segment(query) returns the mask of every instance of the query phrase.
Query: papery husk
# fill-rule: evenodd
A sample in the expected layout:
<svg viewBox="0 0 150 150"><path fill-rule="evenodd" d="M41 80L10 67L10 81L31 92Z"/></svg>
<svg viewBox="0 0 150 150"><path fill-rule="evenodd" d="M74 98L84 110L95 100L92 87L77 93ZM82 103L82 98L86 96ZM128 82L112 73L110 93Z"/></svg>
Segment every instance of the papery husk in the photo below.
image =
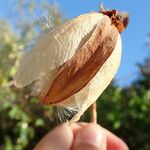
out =
<svg viewBox="0 0 150 150"><path fill-rule="evenodd" d="M76 52L81 48L90 37L94 30L96 25L105 17L107 16L100 13L88 13L75 18L71 20L66 22L60 26L47 33L43 33L32 50L26 53L19 57L16 64L17 68L17 73L14 82L17 87L20 88L30 85L32 95L38 95L42 99L48 91L55 77L55 75L60 69L64 63L73 57ZM102 66L95 76L93 78L85 87L75 94L69 98L59 103L53 104L56 106L61 106L67 108L77 108L77 114L71 119L70 123L77 121L90 105L94 103L109 84L113 78L117 71L120 63L121 55L121 51L122 47L120 34L118 32L118 37L115 48L110 56Z"/></svg>
<svg viewBox="0 0 150 150"><path fill-rule="evenodd" d="M113 51L117 42L118 32L118 30L112 23L109 17L103 17L99 23L96 26L91 36L83 46L83 47L76 52L74 56L63 65L58 73L56 74L52 84L49 89L49 90L46 95L43 99L42 102L46 104L52 104L60 102L68 98L73 95L79 91L88 84L90 80L94 77L101 67L105 62L111 54Z"/></svg>
<svg viewBox="0 0 150 150"><path fill-rule="evenodd" d="M16 87L21 88L31 83L35 80L42 80L43 84L47 84L48 80L50 84L51 78L51 73L55 70L56 70L74 55L76 51L82 47L89 38L93 31L96 24L105 16L102 14L93 12L93 13L84 14L71 20L70 20L59 26L46 33L44 33L40 36L32 50L27 52L23 52L18 58L16 62L17 73L16 74L14 81ZM41 91L45 89L45 85L41 86Z"/></svg>

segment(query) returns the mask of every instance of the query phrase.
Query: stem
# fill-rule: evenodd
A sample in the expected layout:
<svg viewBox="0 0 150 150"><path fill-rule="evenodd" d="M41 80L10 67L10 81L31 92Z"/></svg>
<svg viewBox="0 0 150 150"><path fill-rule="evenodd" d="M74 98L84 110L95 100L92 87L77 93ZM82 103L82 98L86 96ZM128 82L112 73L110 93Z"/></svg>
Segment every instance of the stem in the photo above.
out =
<svg viewBox="0 0 150 150"><path fill-rule="evenodd" d="M96 102L94 103L90 106L90 121L94 123L97 123L97 113L96 106Z"/></svg>

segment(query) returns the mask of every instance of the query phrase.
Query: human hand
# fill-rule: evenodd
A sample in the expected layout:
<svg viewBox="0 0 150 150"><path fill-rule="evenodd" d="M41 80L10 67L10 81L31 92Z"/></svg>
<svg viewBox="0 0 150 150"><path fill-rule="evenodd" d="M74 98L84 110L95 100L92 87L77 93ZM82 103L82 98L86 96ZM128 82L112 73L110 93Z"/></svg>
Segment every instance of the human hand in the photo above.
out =
<svg viewBox="0 0 150 150"><path fill-rule="evenodd" d="M91 123L90 124L84 123L75 123L70 126L66 124L64 124L54 129L45 136L38 144L34 149L35 150L128 150L128 148L126 144L119 138L107 130L103 128L97 124Z"/></svg>

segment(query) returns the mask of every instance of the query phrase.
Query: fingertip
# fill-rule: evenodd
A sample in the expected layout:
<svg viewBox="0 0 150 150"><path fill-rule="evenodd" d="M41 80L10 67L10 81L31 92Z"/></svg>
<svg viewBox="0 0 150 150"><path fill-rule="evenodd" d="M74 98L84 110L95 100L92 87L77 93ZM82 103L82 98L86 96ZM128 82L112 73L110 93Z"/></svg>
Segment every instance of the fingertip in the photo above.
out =
<svg viewBox="0 0 150 150"><path fill-rule="evenodd" d="M107 136L107 149L110 150L129 150L129 149L126 143L121 139L106 129L104 129L105 132Z"/></svg>
<svg viewBox="0 0 150 150"><path fill-rule="evenodd" d="M34 150L48 150L49 148L57 150L61 149L59 148L69 150L71 147L73 140L73 134L71 128L66 124L62 124L64 125L58 126L58 127L54 129L45 136L39 143L35 148Z"/></svg>
<svg viewBox="0 0 150 150"><path fill-rule="evenodd" d="M102 150L106 148L106 136L101 127L98 125L94 123L91 123L85 126L80 130L78 131L77 135L73 144L73 150L77 150L75 149L81 150L79 149L86 150Z"/></svg>
<svg viewBox="0 0 150 150"><path fill-rule="evenodd" d="M74 138L75 138L79 130L80 130L87 125L87 123L81 122L76 122L78 123L74 123L70 125L71 128L73 132Z"/></svg>

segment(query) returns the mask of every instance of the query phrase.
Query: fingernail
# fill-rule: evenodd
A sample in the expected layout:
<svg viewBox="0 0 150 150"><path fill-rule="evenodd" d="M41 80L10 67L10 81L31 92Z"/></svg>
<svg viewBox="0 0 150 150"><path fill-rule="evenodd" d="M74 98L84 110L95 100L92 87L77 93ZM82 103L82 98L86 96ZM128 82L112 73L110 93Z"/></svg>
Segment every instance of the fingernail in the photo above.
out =
<svg viewBox="0 0 150 150"><path fill-rule="evenodd" d="M98 127L95 125L96 126L92 125L89 125L87 126L80 131L77 135L76 140L76 146L79 145L84 145L82 144L86 145L84 144L91 145L92 147L99 148L100 148L102 144L103 138L103 134L101 130L100 131L100 127Z"/></svg>

